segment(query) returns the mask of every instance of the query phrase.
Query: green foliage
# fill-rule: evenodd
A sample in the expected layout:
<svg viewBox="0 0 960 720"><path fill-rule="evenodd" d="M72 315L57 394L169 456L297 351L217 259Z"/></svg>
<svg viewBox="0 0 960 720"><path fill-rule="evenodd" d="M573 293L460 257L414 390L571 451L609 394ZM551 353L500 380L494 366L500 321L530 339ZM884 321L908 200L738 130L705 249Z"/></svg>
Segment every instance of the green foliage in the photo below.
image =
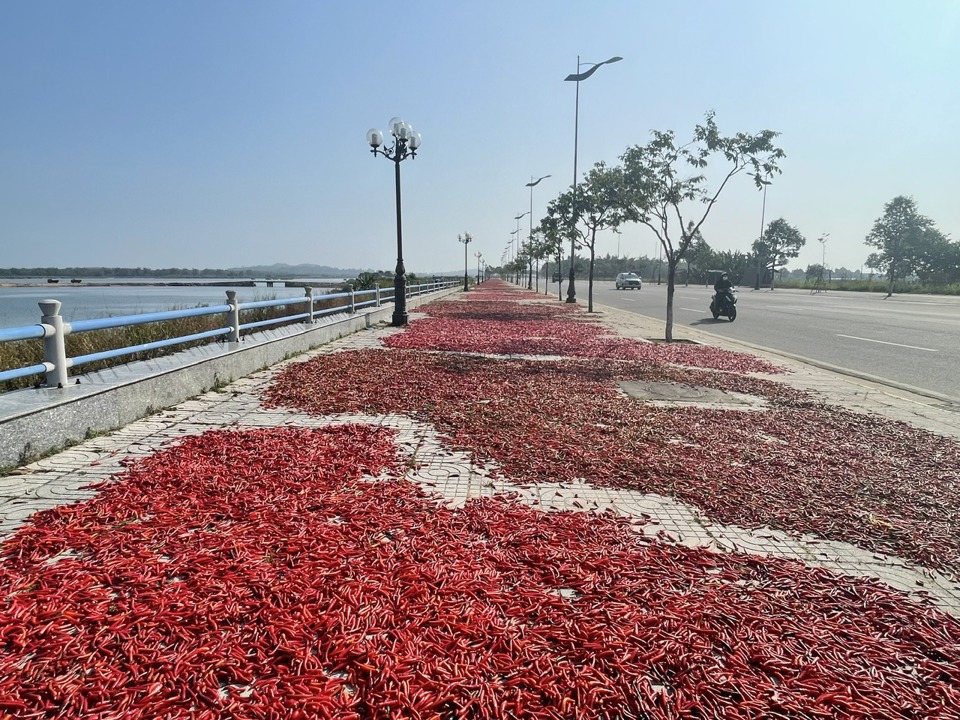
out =
<svg viewBox="0 0 960 720"><path fill-rule="evenodd" d="M892 295L896 281L904 278L914 272L921 264L920 258L924 256L928 248L940 246L946 239L935 226L931 219L920 214L913 198L900 195L885 204L883 215L876 220L871 231L864 240L865 244L878 250L867 258L867 266L877 269L886 275L889 283L887 296Z"/></svg>
<svg viewBox="0 0 960 720"><path fill-rule="evenodd" d="M827 273L825 267L820 263L808 265L805 274L805 281L817 280L819 278L827 277Z"/></svg>
<svg viewBox="0 0 960 720"><path fill-rule="evenodd" d="M951 242L949 238L938 231L928 233L926 239L915 259L914 273L921 282L934 285L945 285L960 283L960 242Z"/></svg>
<svg viewBox="0 0 960 720"><path fill-rule="evenodd" d="M759 190L770 182L769 178L780 171L778 163L786 154L772 142L780 134L768 129L754 135L739 133L729 136L722 135L714 120L714 112L708 112L704 123L696 126L691 141L678 146L673 132L652 131L653 138L647 145L630 147L622 156L626 192L622 209L623 219L642 223L654 232L663 247L667 263L667 314L665 340L672 341L672 311L676 269L695 241L698 233L723 190L734 176L746 172L750 174ZM705 170L713 159L725 164L725 173L716 189L708 189ZM691 214L690 203L703 205L701 211L693 211L694 220L685 221L684 214Z"/></svg>
<svg viewBox="0 0 960 720"><path fill-rule="evenodd" d="M365 290L372 290L378 287L387 287L392 286L394 279L394 274L383 270L375 272L361 272L351 284L354 290L358 291Z"/></svg>
<svg viewBox="0 0 960 720"><path fill-rule="evenodd" d="M783 218L779 218L769 223L761 238L753 242L753 251L762 258L763 265L771 271L771 278L775 277L777 269L786 266L788 259L797 257L800 249L806 244L806 240L800 232ZM774 283L771 279L771 290Z"/></svg>

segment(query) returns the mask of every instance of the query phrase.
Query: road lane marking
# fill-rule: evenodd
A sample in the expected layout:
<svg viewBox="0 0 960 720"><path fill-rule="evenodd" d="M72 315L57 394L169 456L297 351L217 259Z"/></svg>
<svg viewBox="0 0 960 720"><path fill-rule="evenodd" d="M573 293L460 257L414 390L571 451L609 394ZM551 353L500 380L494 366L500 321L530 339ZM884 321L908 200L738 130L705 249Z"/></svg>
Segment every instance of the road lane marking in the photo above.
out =
<svg viewBox="0 0 960 720"><path fill-rule="evenodd" d="M921 350L922 351L936 352L939 350L936 349L914 346L903 344L866 338L841 334L837 334L838 337L853 339L881 344L885 344L895 346L911 349Z"/></svg>
<svg viewBox="0 0 960 720"><path fill-rule="evenodd" d="M695 309L682 307L680 309L685 311L692 312L703 312L703 310L698 308L699 309Z"/></svg>

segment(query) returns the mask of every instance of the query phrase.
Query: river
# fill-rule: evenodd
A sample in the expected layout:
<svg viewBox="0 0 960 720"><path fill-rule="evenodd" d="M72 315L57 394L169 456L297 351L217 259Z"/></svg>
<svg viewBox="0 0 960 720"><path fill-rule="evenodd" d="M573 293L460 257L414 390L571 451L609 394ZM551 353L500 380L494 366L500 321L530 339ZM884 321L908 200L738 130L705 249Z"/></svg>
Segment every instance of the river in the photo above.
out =
<svg viewBox="0 0 960 720"><path fill-rule="evenodd" d="M42 317L37 303L46 299L55 299L62 302L61 314L67 322L87 319L155 312L195 307L201 305L217 305L226 303L226 290L234 288L241 303L267 299L296 298L305 295L302 287L283 287L283 281L276 281L274 287L267 287L265 282L259 281L257 287L194 285L162 285L149 283L163 283L192 282L197 283L230 282L221 278L162 278L99 278L75 284L65 281L47 284L42 280L20 278L14 279L0 278L0 328L16 327L38 323ZM298 280L315 284L317 295L325 291L320 287L334 285L345 280L335 278Z"/></svg>

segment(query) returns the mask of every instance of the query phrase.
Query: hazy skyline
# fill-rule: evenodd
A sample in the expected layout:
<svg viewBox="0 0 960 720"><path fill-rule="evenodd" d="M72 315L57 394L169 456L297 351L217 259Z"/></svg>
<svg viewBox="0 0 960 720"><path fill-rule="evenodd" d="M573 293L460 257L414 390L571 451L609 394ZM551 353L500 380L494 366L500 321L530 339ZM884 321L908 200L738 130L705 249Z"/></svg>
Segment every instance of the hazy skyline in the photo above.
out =
<svg viewBox="0 0 960 720"><path fill-rule="evenodd" d="M220 267L280 263L392 269L396 259L393 164L371 156L364 134L398 114L423 134L419 156L402 164L404 255L408 271L429 272L463 267L458 233L471 232L470 267L476 269L476 251L498 266L518 214L529 210L529 179L550 174L534 191L534 222L573 179L574 84L562 81L577 65L621 55L624 61L602 68L580 86L579 174L600 160L615 164L628 146L647 143L651 129L672 130L683 140L710 109L723 133L776 130L787 156L767 195L765 221L783 217L806 236L807 244L791 268L821 262L825 232L827 266L860 269L870 251L862 242L886 202L901 194L915 197L919 210L955 239L960 228L960 208L950 176L960 160L954 129L960 109L960 2L847 1L597 2L369 3L216 1L55 1L0 4L0 266L69 266ZM760 232L762 195L743 175L724 194L702 230L713 249L747 251ZM600 236L598 254L657 255L657 240L646 227L631 225Z"/></svg>

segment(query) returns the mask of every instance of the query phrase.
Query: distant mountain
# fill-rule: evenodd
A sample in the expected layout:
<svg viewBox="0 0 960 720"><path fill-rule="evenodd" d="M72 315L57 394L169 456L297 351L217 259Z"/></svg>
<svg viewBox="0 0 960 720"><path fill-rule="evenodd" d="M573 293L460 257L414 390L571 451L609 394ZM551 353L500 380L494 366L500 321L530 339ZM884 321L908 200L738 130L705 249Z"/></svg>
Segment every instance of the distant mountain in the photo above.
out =
<svg viewBox="0 0 960 720"><path fill-rule="evenodd" d="M282 263L276 263L271 265L247 266L236 268L230 268L229 271L244 275L278 277L353 278L366 271L373 272L370 268L361 269L355 268L339 268L322 265L308 264L308 263L293 265Z"/></svg>

